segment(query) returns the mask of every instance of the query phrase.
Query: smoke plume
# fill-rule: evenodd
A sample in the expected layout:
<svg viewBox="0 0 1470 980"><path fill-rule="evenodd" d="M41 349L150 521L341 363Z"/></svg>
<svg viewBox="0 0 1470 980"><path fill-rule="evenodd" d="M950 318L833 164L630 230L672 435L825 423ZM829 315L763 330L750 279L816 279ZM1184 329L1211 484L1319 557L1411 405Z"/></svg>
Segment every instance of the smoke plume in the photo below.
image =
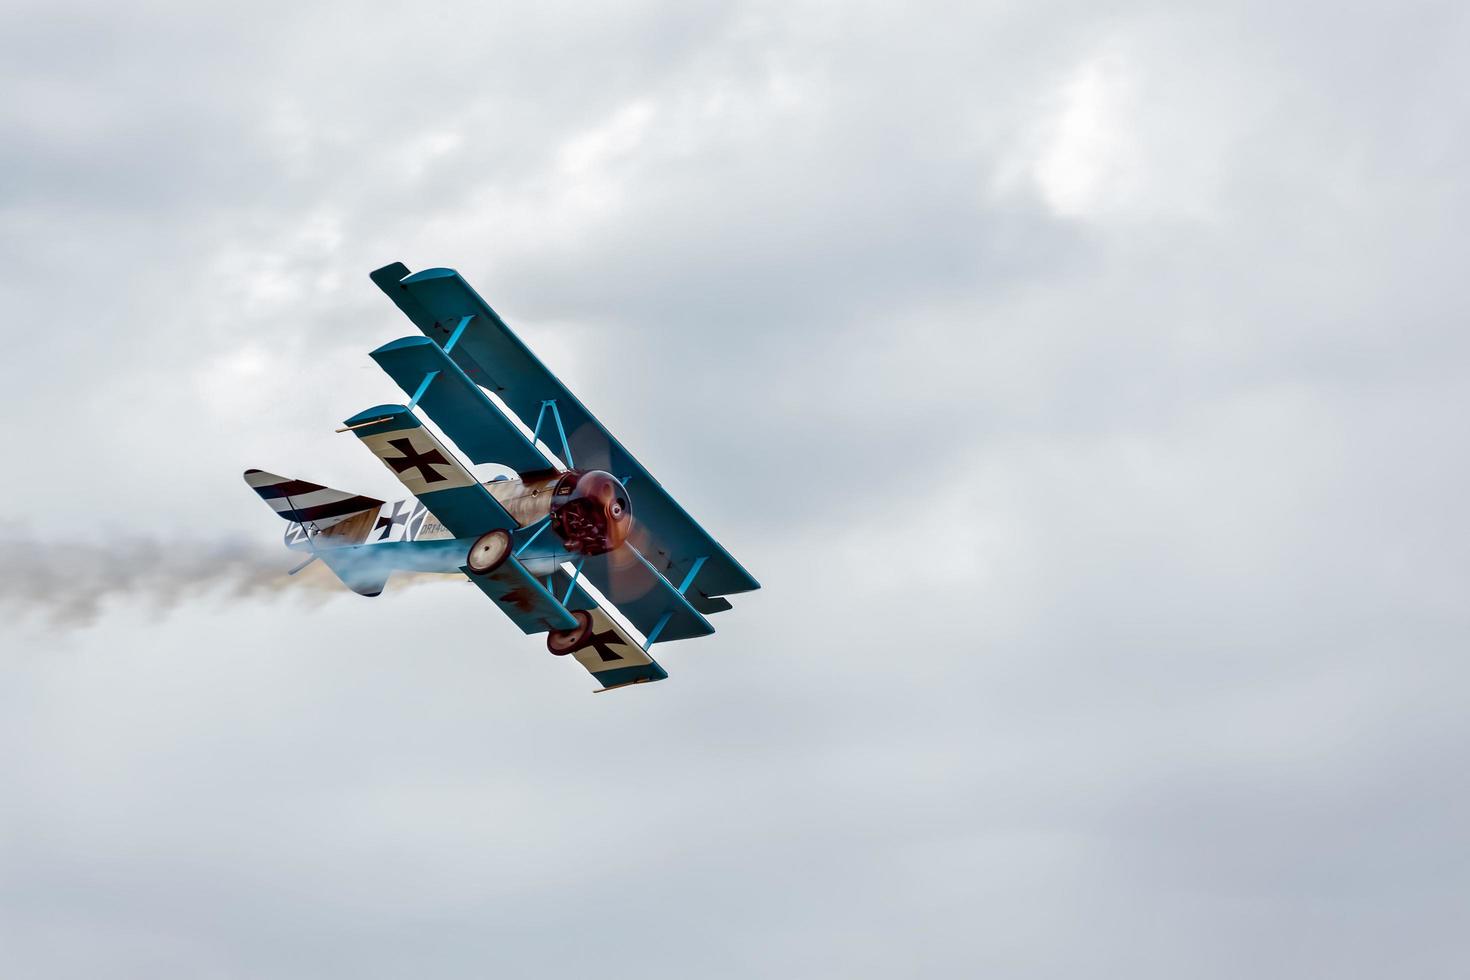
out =
<svg viewBox="0 0 1470 980"><path fill-rule="evenodd" d="M86 628L112 607L142 606L154 614L164 614L186 601L292 600L319 603L335 595L352 595L321 562L315 562L294 576L287 571L310 556L240 539L217 540L129 538L83 543L73 539L45 540L9 529L6 561L0 564L0 607L9 617L60 629ZM446 580L448 576L420 573L395 573L389 588Z"/></svg>

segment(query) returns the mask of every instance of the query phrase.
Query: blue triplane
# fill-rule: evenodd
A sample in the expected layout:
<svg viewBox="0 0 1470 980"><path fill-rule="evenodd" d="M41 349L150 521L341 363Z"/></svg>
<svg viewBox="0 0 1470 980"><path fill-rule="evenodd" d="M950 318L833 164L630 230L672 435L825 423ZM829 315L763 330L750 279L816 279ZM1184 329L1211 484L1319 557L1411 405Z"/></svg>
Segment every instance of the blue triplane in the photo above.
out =
<svg viewBox="0 0 1470 980"><path fill-rule="evenodd" d="M668 673L648 654L652 644L712 634L708 616L732 608L725 596L759 589L759 583L689 515L560 382L453 269L431 269L412 274L396 262L372 273L372 279L424 334L386 343L370 355L406 394L408 403L373 406L343 423L414 495L406 500L385 501L255 469L244 473L248 485L287 522L286 546L311 554L294 572L319 559L347 586L361 595L378 596L393 571L463 572L526 634L545 633L551 654L573 656L607 689L664 679ZM517 474L481 483L460 456L475 464L496 464ZM422 424L420 410L457 446L458 453Z"/></svg>

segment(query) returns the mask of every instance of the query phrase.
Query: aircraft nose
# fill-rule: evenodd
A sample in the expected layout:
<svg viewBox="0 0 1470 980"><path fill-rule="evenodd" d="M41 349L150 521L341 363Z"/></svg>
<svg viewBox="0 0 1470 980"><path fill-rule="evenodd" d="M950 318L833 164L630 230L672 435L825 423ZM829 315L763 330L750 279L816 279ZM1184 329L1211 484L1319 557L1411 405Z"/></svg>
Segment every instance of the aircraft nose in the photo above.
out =
<svg viewBox="0 0 1470 980"><path fill-rule="evenodd" d="M616 549L627 541L633 524L631 500L625 486L609 472L598 470L585 471L570 471L562 476L553 493L551 508L551 520L553 529L571 551L591 555L602 554Z"/></svg>

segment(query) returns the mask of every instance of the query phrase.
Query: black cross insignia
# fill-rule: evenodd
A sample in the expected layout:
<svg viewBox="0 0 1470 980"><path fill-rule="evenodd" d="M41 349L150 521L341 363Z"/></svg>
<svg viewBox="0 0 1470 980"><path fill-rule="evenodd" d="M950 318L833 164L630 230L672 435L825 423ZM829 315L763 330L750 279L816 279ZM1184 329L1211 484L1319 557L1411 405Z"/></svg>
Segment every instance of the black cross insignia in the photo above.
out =
<svg viewBox="0 0 1470 980"><path fill-rule="evenodd" d="M393 510L390 515L379 517L373 530L383 529L377 540L385 540L390 536L394 525L403 524L407 521L409 514L399 512L404 501L394 501Z"/></svg>
<svg viewBox="0 0 1470 980"><path fill-rule="evenodd" d="M576 648L578 650L591 647L597 652L602 662L607 663L627 659L620 655L615 653L610 649L614 645L623 645L623 641L614 630L605 630L590 635L583 643Z"/></svg>
<svg viewBox="0 0 1470 980"><path fill-rule="evenodd" d="M432 468L434 464L447 466L451 464L437 449L431 448L427 453L419 453L409 438L400 438L387 441L389 445L403 453L403 457L383 459L397 474L402 474L409 469L417 468L420 472L420 478L426 483L442 482L449 479Z"/></svg>

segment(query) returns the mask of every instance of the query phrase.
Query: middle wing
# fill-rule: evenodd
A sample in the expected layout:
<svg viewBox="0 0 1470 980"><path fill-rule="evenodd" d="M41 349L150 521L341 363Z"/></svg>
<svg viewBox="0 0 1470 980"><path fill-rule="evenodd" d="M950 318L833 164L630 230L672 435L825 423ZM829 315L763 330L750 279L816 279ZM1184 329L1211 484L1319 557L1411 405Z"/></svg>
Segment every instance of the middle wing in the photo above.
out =
<svg viewBox="0 0 1470 980"><path fill-rule="evenodd" d="M393 341L372 352L372 357L474 463L498 463L510 466L522 475L555 469L554 464L525 436L466 374L444 349L424 335Z"/></svg>

